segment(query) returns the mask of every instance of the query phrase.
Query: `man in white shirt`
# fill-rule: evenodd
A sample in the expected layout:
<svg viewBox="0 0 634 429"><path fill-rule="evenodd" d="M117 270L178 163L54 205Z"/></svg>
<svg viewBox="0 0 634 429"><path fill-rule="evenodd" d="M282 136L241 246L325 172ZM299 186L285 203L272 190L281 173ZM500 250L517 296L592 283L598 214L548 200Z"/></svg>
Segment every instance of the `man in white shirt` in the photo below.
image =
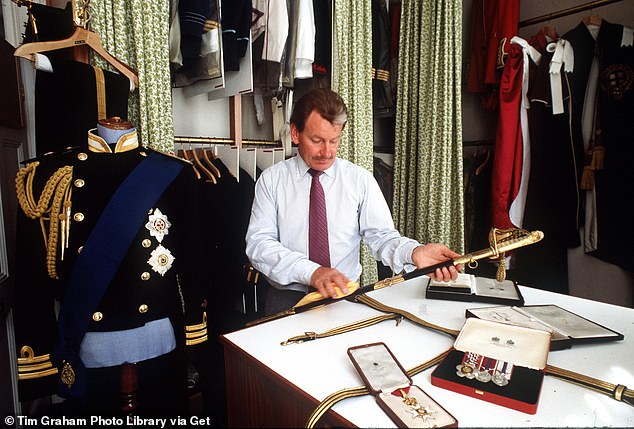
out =
<svg viewBox="0 0 634 429"><path fill-rule="evenodd" d="M257 181L249 226L246 235L246 253L253 266L265 276L271 286L266 296L265 313L271 314L291 308L313 287L324 297L337 297L335 285L346 295L348 282L358 280L362 269L359 259L360 243L362 239L369 247L373 256L392 268L395 273L429 266L460 256L444 245L433 243L423 245L412 239L401 236L394 226L390 210L376 181L369 171L350 162L336 157L341 135L347 119L347 108L339 95L327 88L318 88L308 92L297 102L290 119L291 136L298 149L299 155L274 165L263 171ZM323 172L319 178L325 197L328 243L330 251L330 268L309 260L309 197L312 178L309 169ZM435 270L430 276L439 280L448 281L457 277L456 266Z"/></svg>

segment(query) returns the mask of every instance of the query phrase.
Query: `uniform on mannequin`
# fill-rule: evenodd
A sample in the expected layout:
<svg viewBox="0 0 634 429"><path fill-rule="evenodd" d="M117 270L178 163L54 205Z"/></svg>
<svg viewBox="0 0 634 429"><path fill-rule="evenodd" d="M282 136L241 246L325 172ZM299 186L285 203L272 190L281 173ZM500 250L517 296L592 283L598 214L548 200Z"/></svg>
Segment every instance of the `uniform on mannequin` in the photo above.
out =
<svg viewBox="0 0 634 429"><path fill-rule="evenodd" d="M98 122L84 134L85 144L47 155L21 169L15 180L22 214L18 218L17 232L21 238L16 253L15 336L19 367L18 386L20 401L33 400L56 393L65 399L56 411L68 416L119 415L134 410L135 415L172 417L187 414L187 366L204 359L207 338L206 294L212 287L206 268L199 233L201 224L195 175L187 162L140 146L135 128L130 122L113 115ZM121 385L121 374L127 374L129 363L134 365L137 378Z"/></svg>

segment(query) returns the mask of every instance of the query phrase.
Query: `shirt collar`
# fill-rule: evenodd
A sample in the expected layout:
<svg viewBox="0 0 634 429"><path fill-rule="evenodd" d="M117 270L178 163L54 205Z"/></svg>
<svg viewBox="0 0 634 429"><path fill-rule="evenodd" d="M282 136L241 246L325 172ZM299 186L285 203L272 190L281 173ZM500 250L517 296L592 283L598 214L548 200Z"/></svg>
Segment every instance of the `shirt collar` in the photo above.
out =
<svg viewBox="0 0 634 429"><path fill-rule="evenodd" d="M310 168L303 159L299 153L294 157L296 158L297 172L300 178L307 174L309 174L308 171ZM328 169L324 170L324 174L330 177L334 177L335 173L336 166L338 162L338 158L336 158L335 161Z"/></svg>
<svg viewBox="0 0 634 429"><path fill-rule="evenodd" d="M129 132L120 136L116 143L111 146L107 144L104 139L96 134L97 129L95 128L88 131L88 147L90 151L100 153L115 153L126 152L138 148L139 144L136 129L133 129Z"/></svg>

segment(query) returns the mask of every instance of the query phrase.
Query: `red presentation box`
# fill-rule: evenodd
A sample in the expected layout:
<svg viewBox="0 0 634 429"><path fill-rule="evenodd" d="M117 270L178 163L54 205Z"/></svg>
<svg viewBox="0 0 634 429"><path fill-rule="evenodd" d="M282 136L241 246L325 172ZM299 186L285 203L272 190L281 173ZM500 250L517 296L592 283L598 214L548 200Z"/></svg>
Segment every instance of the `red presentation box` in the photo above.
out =
<svg viewBox="0 0 634 429"><path fill-rule="evenodd" d="M452 349L444 360L432 371L431 380L433 385L516 410L530 414L536 413L542 386L551 338L550 332L505 324L474 318L468 318L457 338Z"/></svg>
<svg viewBox="0 0 634 429"><path fill-rule="evenodd" d="M457 427L458 421L419 387L413 384L411 379L384 342L379 342L352 347L348 349L348 355L366 385L373 393L379 406L399 427L412 428L434 428Z"/></svg>

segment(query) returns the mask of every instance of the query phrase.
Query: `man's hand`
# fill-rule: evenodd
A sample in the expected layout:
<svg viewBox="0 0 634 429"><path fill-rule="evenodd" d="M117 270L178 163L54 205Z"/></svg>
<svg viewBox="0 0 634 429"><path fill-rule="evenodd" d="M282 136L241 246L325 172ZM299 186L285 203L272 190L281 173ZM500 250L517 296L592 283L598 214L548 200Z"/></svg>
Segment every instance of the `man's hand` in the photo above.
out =
<svg viewBox="0 0 634 429"><path fill-rule="evenodd" d="M348 291L346 286L350 280L339 271L333 268L319 267L313 274L311 277L311 285L325 298L337 298L341 296L335 290L334 286L338 287L345 296Z"/></svg>
<svg viewBox="0 0 634 429"><path fill-rule="evenodd" d="M452 259L459 257L460 255L442 244L434 243L429 243L431 244L422 245L415 248L412 254L412 260L417 267L418 268L422 268L440 263ZM456 279L458 275L458 270L462 269L461 265L457 266L452 266L436 269L434 273L427 274L433 279L439 281L445 281L445 282Z"/></svg>

